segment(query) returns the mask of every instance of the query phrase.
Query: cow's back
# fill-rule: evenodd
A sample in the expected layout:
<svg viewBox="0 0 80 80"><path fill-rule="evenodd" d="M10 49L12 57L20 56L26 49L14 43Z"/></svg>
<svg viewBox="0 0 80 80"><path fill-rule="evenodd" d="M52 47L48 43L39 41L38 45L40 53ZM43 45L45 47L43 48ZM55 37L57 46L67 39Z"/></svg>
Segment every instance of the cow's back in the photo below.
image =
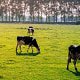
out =
<svg viewBox="0 0 80 80"><path fill-rule="evenodd" d="M17 39L18 42L22 40L23 42L24 40L25 45L28 44L30 44L32 41L33 37L27 36L18 36Z"/></svg>
<svg viewBox="0 0 80 80"><path fill-rule="evenodd" d="M78 46L77 47L77 53L79 53L80 55L80 45Z"/></svg>

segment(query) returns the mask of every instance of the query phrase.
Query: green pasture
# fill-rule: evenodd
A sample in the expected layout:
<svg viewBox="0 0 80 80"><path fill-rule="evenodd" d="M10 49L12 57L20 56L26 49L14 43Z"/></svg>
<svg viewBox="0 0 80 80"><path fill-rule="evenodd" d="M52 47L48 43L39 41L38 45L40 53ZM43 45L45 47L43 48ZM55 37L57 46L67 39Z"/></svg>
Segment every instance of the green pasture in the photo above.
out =
<svg viewBox="0 0 80 80"><path fill-rule="evenodd" d="M0 80L80 80L80 61L77 62L77 67L79 72L77 74L76 71L74 69L73 61L70 65L70 71L67 71L66 68L68 52L68 47L72 44L79 45L80 43L80 25L64 25L42 24L0 24ZM22 46L22 53L19 53L16 56L16 52L15 50L17 41L16 40L17 36L27 36L27 30L28 26L33 26L35 30L34 37L37 41L40 47L41 51L41 53L40 54L36 54L37 51L34 47L34 52L32 55L31 50L30 48L29 53L27 53L27 46ZM19 52L19 48L18 51Z"/></svg>

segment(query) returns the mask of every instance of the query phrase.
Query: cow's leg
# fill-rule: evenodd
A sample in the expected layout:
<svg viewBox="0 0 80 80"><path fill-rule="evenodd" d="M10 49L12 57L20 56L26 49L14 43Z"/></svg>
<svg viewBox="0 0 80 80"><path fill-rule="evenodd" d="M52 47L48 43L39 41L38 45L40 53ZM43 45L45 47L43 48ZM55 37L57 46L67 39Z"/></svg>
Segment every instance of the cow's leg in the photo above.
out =
<svg viewBox="0 0 80 80"><path fill-rule="evenodd" d="M21 46L25 44L25 43L22 39L19 43L20 52L22 52L21 47Z"/></svg>
<svg viewBox="0 0 80 80"><path fill-rule="evenodd" d="M17 53L18 45L19 47L19 42L17 41L16 49L16 53Z"/></svg>
<svg viewBox="0 0 80 80"><path fill-rule="evenodd" d="M27 51L27 53L30 47L32 48L32 54L33 52L32 44L29 44Z"/></svg>
<svg viewBox="0 0 80 80"><path fill-rule="evenodd" d="M28 34L30 37L30 30Z"/></svg>
<svg viewBox="0 0 80 80"><path fill-rule="evenodd" d="M34 33L34 29L32 29L32 37Z"/></svg>
<svg viewBox="0 0 80 80"><path fill-rule="evenodd" d="M16 46L16 52L17 54L18 43Z"/></svg>
<svg viewBox="0 0 80 80"><path fill-rule="evenodd" d="M21 48L21 44L20 46L19 44L20 52L22 52Z"/></svg>
<svg viewBox="0 0 80 80"><path fill-rule="evenodd" d="M33 46L31 46L32 52L33 54Z"/></svg>
<svg viewBox="0 0 80 80"><path fill-rule="evenodd" d="M29 44L27 51L28 53L28 51L30 47L30 46Z"/></svg>
<svg viewBox="0 0 80 80"><path fill-rule="evenodd" d="M30 37L30 31L27 32Z"/></svg>
<svg viewBox="0 0 80 80"><path fill-rule="evenodd" d="M78 71L76 66L76 62L77 60L76 59L73 61L75 70Z"/></svg>
<svg viewBox="0 0 80 80"><path fill-rule="evenodd" d="M69 70L69 64L71 61L71 59L70 50L68 54L67 66L67 70Z"/></svg>
<svg viewBox="0 0 80 80"><path fill-rule="evenodd" d="M31 32L32 34L33 37L33 31Z"/></svg>
<svg viewBox="0 0 80 80"><path fill-rule="evenodd" d="M69 70L69 64L71 61L71 57L69 55L67 63L67 70Z"/></svg>

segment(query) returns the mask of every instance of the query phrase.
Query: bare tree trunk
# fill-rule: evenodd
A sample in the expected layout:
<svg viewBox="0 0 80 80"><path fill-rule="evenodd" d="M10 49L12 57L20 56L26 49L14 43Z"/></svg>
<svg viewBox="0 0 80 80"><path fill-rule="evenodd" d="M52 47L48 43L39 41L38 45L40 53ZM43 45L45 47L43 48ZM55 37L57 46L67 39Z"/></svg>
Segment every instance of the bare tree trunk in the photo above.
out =
<svg viewBox="0 0 80 80"><path fill-rule="evenodd" d="M38 11L38 23L39 21L39 9Z"/></svg>
<svg viewBox="0 0 80 80"><path fill-rule="evenodd" d="M65 10L64 12L64 23L65 21Z"/></svg>
<svg viewBox="0 0 80 80"><path fill-rule="evenodd" d="M47 22L47 11L46 13L46 24Z"/></svg>
<svg viewBox="0 0 80 80"><path fill-rule="evenodd" d="M2 12L2 21L3 23L3 18L4 14L3 13L3 9Z"/></svg>
<svg viewBox="0 0 80 80"><path fill-rule="evenodd" d="M41 24L42 22L42 9L41 11Z"/></svg>
<svg viewBox="0 0 80 80"><path fill-rule="evenodd" d="M19 23L20 21L20 14L19 16Z"/></svg>
<svg viewBox="0 0 80 80"><path fill-rule="evenodd" d="M35 19L34 14L34 10L33 13L33 24L34 22L34 17Z"/></svg>
<svg viewBox="0 0 80 80"><path fill-rule="evenodd" d="M56 22L57 24L57 10L55 13Z"/></svg>
<svg viewBox="0 0 80 80"><path fill-rule="evenodd" d="M15 17L17 23L17 8L15 8Z"/></svg>
<svg viewBox="0 0 80 80"><path fill-rule="evenodd" d="M10 9L9 11L9 23L10 21Z"/></svg>
<svg viewBox="0 0 80 80"><path fill-rule="evenodd" d="M25 7L24 10L23 15L24 13L23 18L23 22L25 22Z"/></svg>

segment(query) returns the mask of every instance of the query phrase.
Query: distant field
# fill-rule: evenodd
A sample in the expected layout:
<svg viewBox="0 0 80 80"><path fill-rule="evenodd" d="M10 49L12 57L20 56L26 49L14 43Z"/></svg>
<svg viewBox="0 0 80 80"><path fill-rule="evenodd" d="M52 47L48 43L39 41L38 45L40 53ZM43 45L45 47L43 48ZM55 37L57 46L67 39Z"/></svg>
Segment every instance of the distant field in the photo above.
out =
<svg viewBox="0 0 80 80"><path fill-rule="evenodd" d="M72 71L67 71L66 68L67 59L68 51L68 46L72 44L80 44L80 25L63 25L39 24L0 24L0 80L80 80L80 73L76 73L74 69L73 63L70 64L70 70ZM26 27L27 29L30 25L34 27L35 29L34 37L35 37L40 47L41 51L41 53L37 55L36 54L36 50L34 47L34 54L31 53L31 51L30 49L28 54L27 52L26 54L27 46L22 46L22 48L23 52L17 55L16 54L15 47L16 49L16 37L19 36L23 36L27 35ZM77 62L77 67L80 72L80 61Z"/></svg>

